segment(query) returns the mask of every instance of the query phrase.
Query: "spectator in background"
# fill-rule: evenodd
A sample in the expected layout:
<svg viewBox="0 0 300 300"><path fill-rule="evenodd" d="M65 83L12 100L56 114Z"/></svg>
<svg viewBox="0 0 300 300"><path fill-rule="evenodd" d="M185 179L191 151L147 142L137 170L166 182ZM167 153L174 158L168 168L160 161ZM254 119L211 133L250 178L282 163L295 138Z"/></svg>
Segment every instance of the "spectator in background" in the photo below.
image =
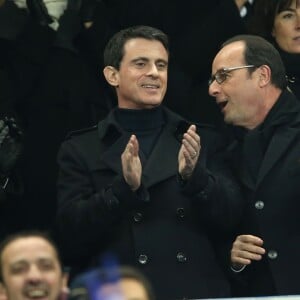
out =
<svg viewBox="0 0 300 300"><path fill-rule="evenodd" d="M224 116L225 122L231 124L236 131L236 139L228 149L228 154L231 159L233 168L243 190L245 199L245 212L241 222L237 229L236 237L231 250L231 263L237 280L234 285L234 296L262 296L300 294L299 278L300 260L294 253L299 253L300 249L299 203L300 192L299 183L300 165L299 161L300 145L300 101L287 88L287 83L284 65L278 52L271 43L259 36L243 35L229 39L225 42L213 61L209 92L215 98Z"/></svg>
<svg viewBox="0 0 300 300"><path fill-rule="evenodd" d="M26 232L22 231L8 237L1 242L0 247L0 279L8 300L20 300L40 298L50 300L61 300L66 299L67 294L67 276L64 272L58 251L54 243L49 236L43 233L30 231Z"/></svg>
<svg viewBox="0 0 300 300"><path fill-rule="evenodd" d="M252 17L249 21L248 28L249 33L257 34L269 40L277 49L279 51L284 63L289 81L289 86L299 100L300 98L300 38L300 7L297 7L297 0L280 0L276 1L264 0L256 0L254 6L254 12Z"/></svg>
<svg viewBox="0 0 300 300"><path fill-rule="evenodd" d="M18 121L24 133L23 148L23 158L20 162L20 171L24 185L23 202L27 204L21 209L26 220L22 223L27 227L45 229L50 229L56 212L56 184L57 172L56 157L59 146L69 131L93 125L100 119L104 117L109 109L105 102L101 88L78 53L73 43L73 38L80 30L79 18L81 1L63 1L19 0L17 1L6 1L0 8L0 53L1 81L5 95L0 97L9 103L18 116ZM1 101L0 107L4 106Z"/></svg>
<svg viewBox="0 0 300 300"><path fill-rule="evenodd" d="M71 283L69 300L74 300L78 299L87 300L107 300L111 299L134 300L155 300L155 295L152 286L146 277L137 269L127 266L122 266L120 267L116 266L113 268L103 268L90 271L79 276Z"/></svg>
<svg viewBox="0 0 300 300"><path fill-rule="evenodd" d="M117 94L118 106L97 126L74 133L62 144L58 157L60 169L58 181L58 197L59 205L57 219L59 239L64 251L66 262L72 266L75 273L92 265L97 265L99 257L105 252L110 251L117 255L121 265L125 264L140 268L153 284L158 299L174 299L229 296L228 283L217 261L213 240L220 235L224 240L226 235L238 221L240 213L240 194L223 160L219 160L218 153L222 148L222 142L219 135L212 127L203 125L194 125L161 105L167 88L168 66L169 57L167 36L159 30L148 26L138 26L125 29L115 34L107 44L104 54L104 62L106 66L103 71L107 81Z"/></svg>

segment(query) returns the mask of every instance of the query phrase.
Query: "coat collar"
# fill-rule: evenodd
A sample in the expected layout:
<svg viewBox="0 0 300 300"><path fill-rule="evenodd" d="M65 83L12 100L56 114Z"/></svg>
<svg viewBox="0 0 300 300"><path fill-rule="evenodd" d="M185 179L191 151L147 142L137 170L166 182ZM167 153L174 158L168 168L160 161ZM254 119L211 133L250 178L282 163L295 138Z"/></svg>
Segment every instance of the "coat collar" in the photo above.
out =
<svg viewBox="0 0 300 300"><path fill-rule="evenodd" d="M166 118L166 124L155 145L147 161L142 152L140 157L143 168L142 180L144 185L148 187L177 174L178 170L178 154L181 144L183 134L189 126L190 124L184 119L168 109L164 107L162 108ZM103 153L101 153L100 164L103 166L100 168L107 168L111 169L119 174L122 174L121 163L121 156L129 139L129 134L123 131L118 125L114 116L114 112L112 111L107 118L99 122L98 127L98 134L101 144L105 145Z"/></svg>
<svg viewBox="0 0 300 300"><path fill-rule="evenodd" d="M259 170L257 180L255 185L250 179L242 169L241 171L240 165L236 166L238 170L238 174L245 185L252 189L257 188L262 182L265 177L271 172L272 168L276 163L286 152L295 138L299 135L300 117L300 109L299 102L289 91L284 91L281 95L278 101L280 101L282 105L277 111L280 113L281 110L284 110L283 114L278 114L279 118L271 123L275 130L272 130L272 135L269 140L267 148ZM242 140L238 141L234 141L229 149L240 155L239 151L236 152L241 145ZM270 122L270 114L268 118Z"/></svg>

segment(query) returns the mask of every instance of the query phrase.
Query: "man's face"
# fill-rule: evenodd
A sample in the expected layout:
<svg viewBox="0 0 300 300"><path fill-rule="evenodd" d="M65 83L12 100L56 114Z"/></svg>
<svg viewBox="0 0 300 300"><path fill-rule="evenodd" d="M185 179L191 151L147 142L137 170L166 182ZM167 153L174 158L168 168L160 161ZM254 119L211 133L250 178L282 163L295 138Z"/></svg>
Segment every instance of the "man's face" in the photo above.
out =
<svg viewBox="0 0 300 300"><path fill-rule="evenodd" d="M121 62L120 67L116 75L116 90L118 98L118 104L120 108L135 109L143 109L156 107L161 104L165 95L167 86L168 54L163 45L159 41L140 38L135 38L127 41L124 47L124 56Z"/></svg>
<svg viewBox="0 0 300 300"><path fill-rule="evenodd" d="M224 116L224 121L227 123L251 129L257 126L258 119L261 106L263 103L260 98L259 75L258 70L254 70L253 74L249 74L248 68L240 68L227 73L228 75L225 81L219 84L215 79L209 86L209 94L215 98ZM239 41L230 44L221 49L213 61L212 70L212 74L215 74L218 70L246 65L243 53L245 47L243 42Z"/></svg>
<svg viewBox="0 0 300 300"><path fill-rule="evenodd" d="M17 239L9 244L5 247L1 257L2 265L3 283L9 300L23 300L27 299L44 300L57 300L61 294L62 290L66 287L66 278L62 273L55 249L47 241L40 237L26 237Z"/></svg>

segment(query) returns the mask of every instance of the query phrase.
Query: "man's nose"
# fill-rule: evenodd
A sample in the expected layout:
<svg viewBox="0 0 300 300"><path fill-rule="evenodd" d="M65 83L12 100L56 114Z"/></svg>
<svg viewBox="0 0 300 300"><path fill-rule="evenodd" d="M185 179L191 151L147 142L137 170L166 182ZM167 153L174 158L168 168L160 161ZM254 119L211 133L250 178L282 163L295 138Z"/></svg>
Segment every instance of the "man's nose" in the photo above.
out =
<svg viewBox="0 0 300 300"><path fill-rule="evenodd" d="M149 65L149 69L147 71L147 75L152 76L158 76L159 72L157 67L155 63Z"/></svg>
<svg viewBox="0 0 300 300"><path fill-rule="evenodd" d="M210 96L216 97L220 91L220 86L216 81L215 79L214 82L213 80L209 86L208 91L208 92Z"/></svg>
<svg viewBox="0 0 300 300"><path fill-rule="evenodd" d="M27 276L27 280L32 281L30 282L35 282L40 281L41 277L42 277L42 273L41 272L37 266L31 266L29 270L28 271Z"/></svg>

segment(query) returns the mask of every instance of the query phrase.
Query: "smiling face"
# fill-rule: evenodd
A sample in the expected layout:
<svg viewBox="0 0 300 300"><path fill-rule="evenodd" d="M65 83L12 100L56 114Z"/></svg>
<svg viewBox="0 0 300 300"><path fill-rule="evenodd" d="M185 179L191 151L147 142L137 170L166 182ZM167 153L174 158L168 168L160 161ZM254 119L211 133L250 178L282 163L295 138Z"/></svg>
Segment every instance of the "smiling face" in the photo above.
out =
<svg viewBox="0 0 300 300"><path fill-rule="evenodd" d="M250 129L254 128L262 121L263 117L262 112L264 112L263 105L260 95L260 68L257 68L251 75L248 68L240 68L229 73L225 81L220 84L213 80L209 87L209 94L216 98L216 102L220 107L224 117L224 122L231 124L244 127ZM246 65L244 58L244 42L240 41L236 41L222 48L214 59L212 67L212 75L223 68L229 68Z"/></svg>
<svg viewBox="0 0 300 300"><path fill-rule="evenodd" d="M109 83L117 88L116 89L118 100L118 105L120 108L135 109L144 109L156 107L161 104L165 95L167 87L168 54L162 43L156 40L149 40L142 38L134 38L126 41L124 48L124 55L119 70L109 66L104 69L104 74Z"/></svg>
<svg viewBox="0 0 300 300"><path fill-rule="evenodd" d="M8 244L4 249L1 256L2 268L3 284L9 300L24 300L31 299L40 300L57 300L61 294L62 290L66 287L66 279L62 272L55 249L44 239L40 237L23 237L15 240Z"/></svg>
<svg viewBox="0 0 300 300"><path fill-rule="evenodd" d="M289 8L285 9L275 16L272 34L280 48L285 51L289 53L300 53L300 7L296 8L296 1L293 1Z"/></svg>

